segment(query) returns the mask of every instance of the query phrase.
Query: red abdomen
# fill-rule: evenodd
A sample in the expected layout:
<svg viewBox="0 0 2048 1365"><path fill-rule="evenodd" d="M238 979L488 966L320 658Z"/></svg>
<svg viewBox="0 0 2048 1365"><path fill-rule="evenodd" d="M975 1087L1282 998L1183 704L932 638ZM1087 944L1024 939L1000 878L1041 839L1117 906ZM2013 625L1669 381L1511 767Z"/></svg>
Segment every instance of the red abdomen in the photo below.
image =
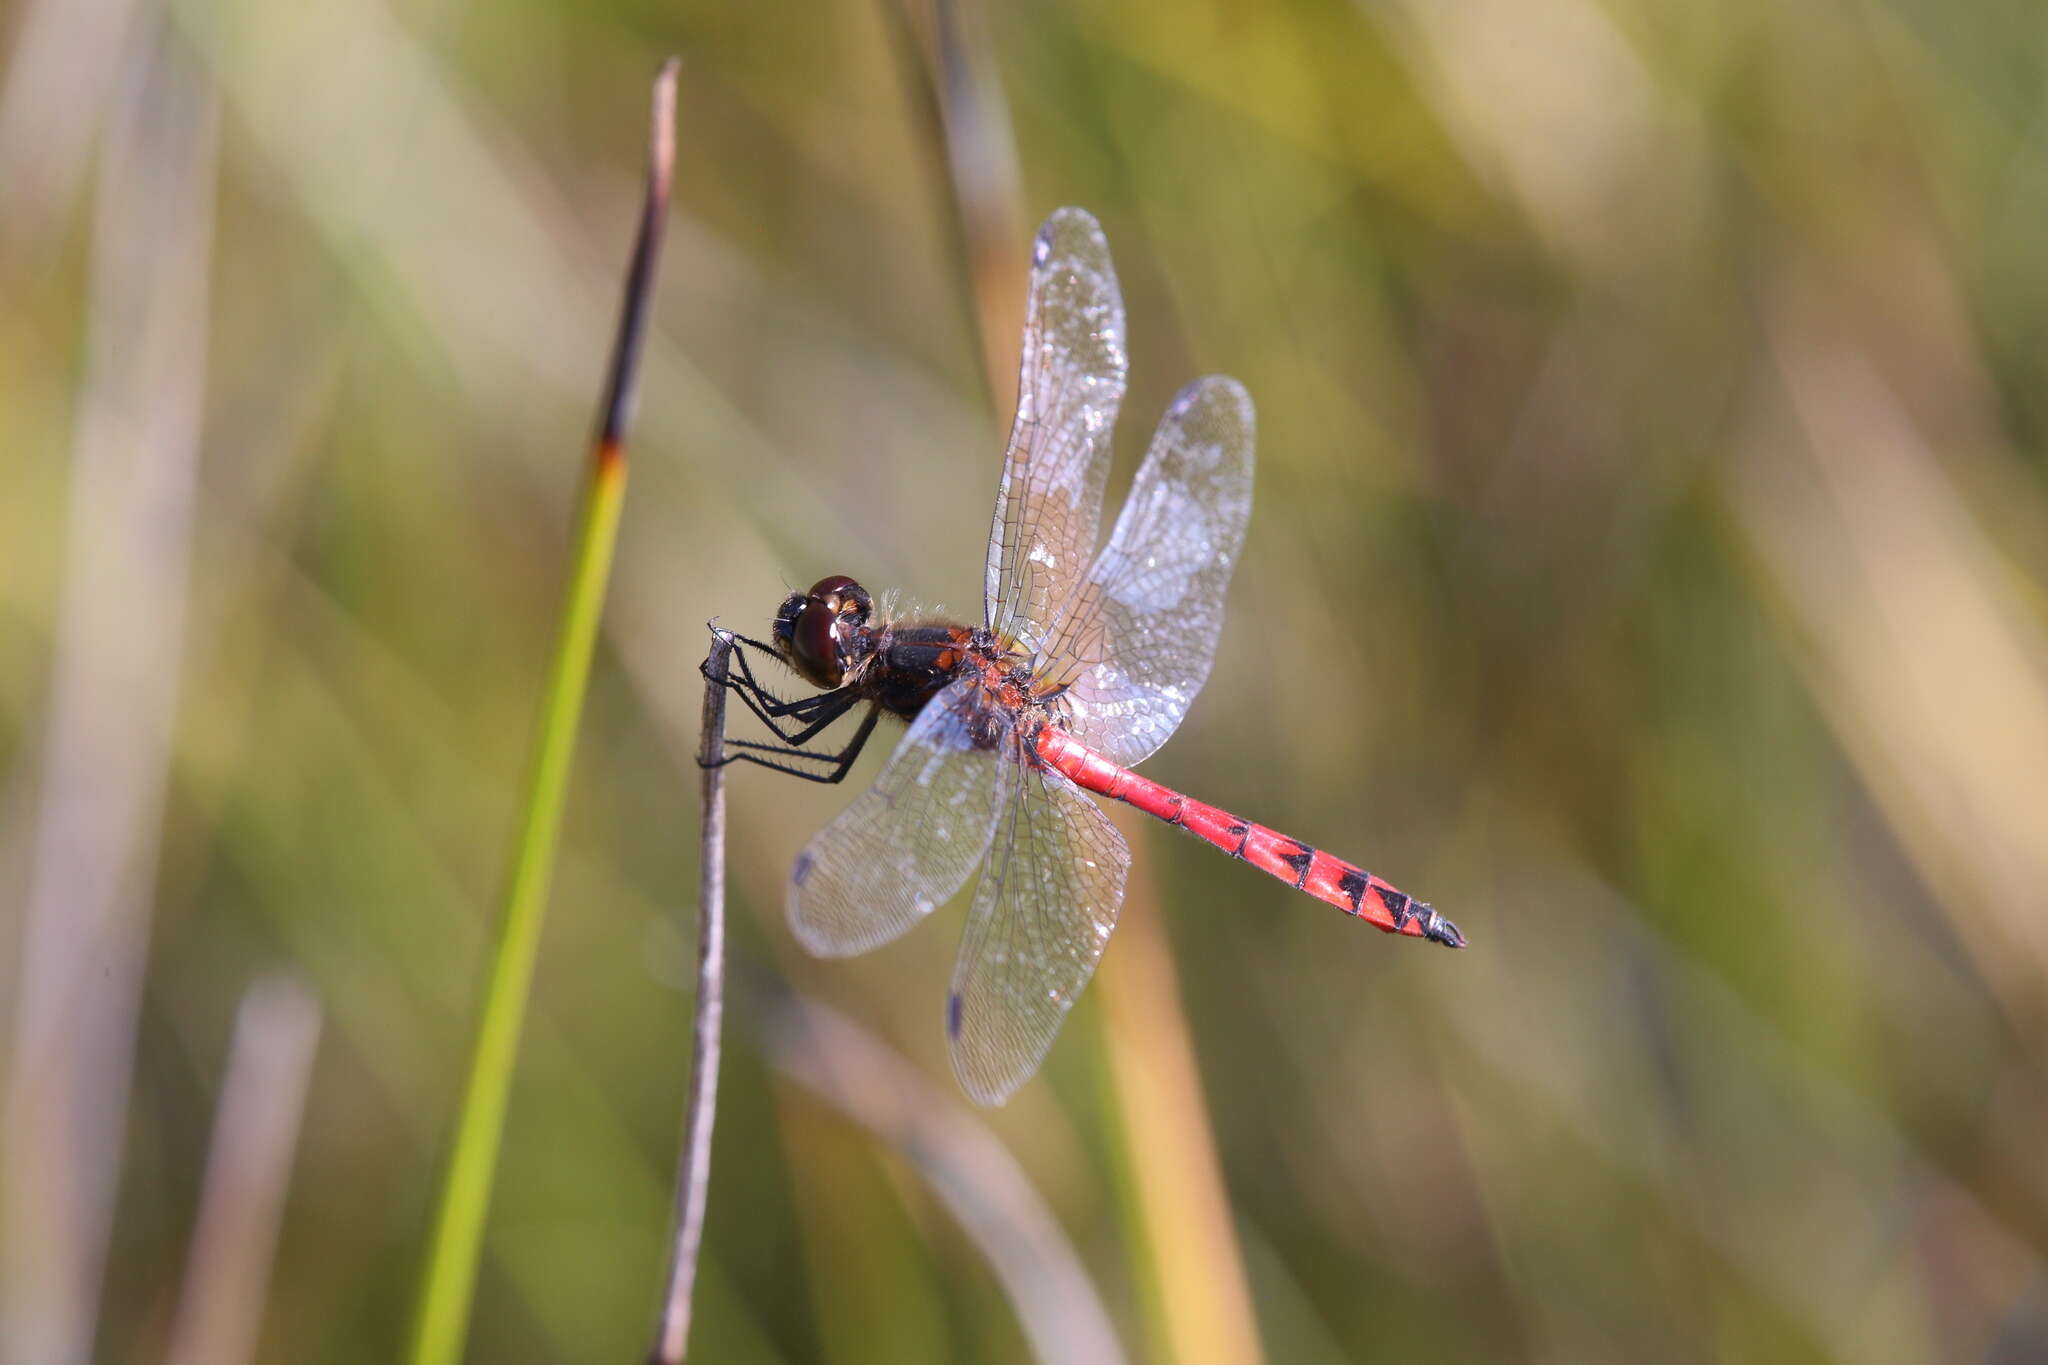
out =
<svg viewBox="0 0 2048 1365"><path fill-rule="evenodd" d="M1390 932L1426 938L1451 947L1464 947L1461 931L1432 908L1348 862L1173 790L1122 767L1062 731L1048 726L1035 742L1038 759L1084 788L1124 802L1179 828L1321 900Z"/></svg>

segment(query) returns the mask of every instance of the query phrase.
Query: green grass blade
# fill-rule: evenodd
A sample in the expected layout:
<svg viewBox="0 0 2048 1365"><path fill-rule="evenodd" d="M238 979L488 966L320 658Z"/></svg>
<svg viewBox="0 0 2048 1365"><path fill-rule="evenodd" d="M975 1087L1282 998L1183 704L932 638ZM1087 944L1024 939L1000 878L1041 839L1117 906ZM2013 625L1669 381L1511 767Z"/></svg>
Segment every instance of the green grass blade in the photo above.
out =
<svg viewBox="0 0 2048 1365"><path fill-rule="evenodd" d="M577 529L571 578L539 724L522 825L519 831L463 1100L423 1275L410 1357L415 1365L452 1365L462 1353L476 1277L484 1224L555 859L564 800L626 485L625 431L630 415L635 372L665 219L672 164L675 63L671 60L656 80L648 188L591 468Z"/></svg>

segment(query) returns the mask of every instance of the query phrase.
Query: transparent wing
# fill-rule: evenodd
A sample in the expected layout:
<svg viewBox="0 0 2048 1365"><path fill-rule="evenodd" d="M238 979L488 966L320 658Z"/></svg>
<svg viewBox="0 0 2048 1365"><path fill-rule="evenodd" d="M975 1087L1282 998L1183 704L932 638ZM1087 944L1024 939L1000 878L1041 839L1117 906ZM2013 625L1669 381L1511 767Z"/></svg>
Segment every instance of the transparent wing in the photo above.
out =
<svg viewBox="0 0 2048 1365"><path fill-rule="evenodd" d="M949 999L948 1028L955 1073L970 1096L981 1104L1000 1104L1038 1068L1071 1005L1090 978L1116 921L1130 858L1124 839L1089 797L1062 774L1023 762L1014 742L998 766L1003 793L992 853L977 888Z"/></svg>
<svg viewBox="0 0 2048 1365"><path fill-rule="evenodd" d="M1068 683L1069 731L1123 766L1133 766L1155 751L1178 726L1210 671L1221 629L1225 593L1243 541L1251 504L1255 422L1252 400L1237 380L1213 375L1186 386L1166 411L1109 540L1048 645L1039 676L1050 684Z"/></svg>
<svg viewBox="0 0 2048 1365"><path fill-rule="evenodd" d="M1096 547L1113 423L1125 386L1126 361L1123 307L1106 240L1093 217L1078 208L1061 208L1047 219L1036 239L1020 371L1019 400L996 502L985 572L986 626L1034 655L1048 636L1047 621L1073 594Z"/></svg>
<svg viewBox="0 0 2048 1365"><path fill-rule="evenodd" d="M939 692L914 720L872 786L811 840L794 863L786 903L791 930L807 949L818 956L851 956L892 940L956 893L981 861L989 845L997 814L996 751L974 744L976 728L985 738L996 717L978 713L976 682L964 679Z"/></svg>

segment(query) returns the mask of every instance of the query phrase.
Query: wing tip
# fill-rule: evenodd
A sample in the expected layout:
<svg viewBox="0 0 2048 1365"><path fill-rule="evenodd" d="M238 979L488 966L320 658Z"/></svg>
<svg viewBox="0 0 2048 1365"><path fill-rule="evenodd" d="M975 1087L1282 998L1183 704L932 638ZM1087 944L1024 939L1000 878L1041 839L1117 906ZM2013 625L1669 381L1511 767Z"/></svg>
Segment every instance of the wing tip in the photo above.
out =
<svg viewBox="0 0 2048 1365"><path fill-rule="evenodd" d="M805 910L803 889L814 863L810 850L806 849L798 855L792 867L785 898L785 919L793 938L810 956L827 959L852 956L864 950L862 946L849 946L841 936L833 934L817 924Z"/></svg>
<svg viewBox="0 0 2048 1365"><path fill-rule="evenodd" d="M1000 1084L991 1084L987 1078L975 1075L961 1065L957 1049L954 1056L955 1078L969 1098L977 1105L986 1108L1002 1108L1029 1078L1029 1074Z"/></svg>
<svg viewBox="0 0 2048 1365"><path fill-rule="evenodd" d="M1051 1036L1031 1055L1013 1054L990 1035L985 999L974 1020L968 1020L966 990L957 983L947 991L946 1020L950 1064L957 1083L974 1104L986 1108L1001 1107L1037 1073L1052 1042Z"/></svg>
<svg viewBox="0 0 2048 1365"><path fill-rule="evenodd" d="M1255 404L1246 386L1234 377L1220 373L1200 377L1184 385L1169 405L1168 416L1179 417L1198 405L1212 405L1228 410L1248 432L1255 428L1256 416Z"/></svg>
<svg viewBox="0 0 2048 1365"><path fill-rule="evenodd" d="M1033 253L1033 266L1043 266L1051 256L1058 238L1071 236L1083 238L1107 255L1108 247L1105 233L1097 219L1086 209L1076 206L1064 206L1053 211L1044 221L1035 238Z"/></svg>

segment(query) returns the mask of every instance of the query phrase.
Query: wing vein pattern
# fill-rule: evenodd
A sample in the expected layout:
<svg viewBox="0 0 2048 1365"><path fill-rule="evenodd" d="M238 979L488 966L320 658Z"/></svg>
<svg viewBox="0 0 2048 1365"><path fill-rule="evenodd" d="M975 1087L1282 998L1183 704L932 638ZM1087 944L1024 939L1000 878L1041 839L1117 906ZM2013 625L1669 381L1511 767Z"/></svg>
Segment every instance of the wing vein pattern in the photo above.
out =
<svg viewBox="0 0 2048 1365"><path fill-rule="evenodd" d="M999 1104L1036 1071L1071 1006L1092 975L1117 918L1130 860L1124 838L1089 796L1062 774L1029 762L1020 736L1012 736L1000 763L1003 813L974 897L949 1000L948 1024L955 1072L967 1094L982 1104Z"/></svg>
<svg viewBox="0 0 2048 1365"><path fill-rule="evenodd" d="M1066 684L1069 732L1125 767L1135 765L1156 750L1177 728L1210 672L1222 627L1224 597L1243 542L1251 506L1255 419L1250 397L1234 379L1214 375L1185 386L1164 415L1111 536L1072 603L1058 617L1038 675L1047 686Z"/></svg>
<svg viewBox="0 0 2048 1365"><path fill-rule="evenodd" d="M995 505L985 572L985 625L1026 655L1037 655L1046 641L1045 623L1076 592L1096 545L1115 418L1124 391L1127 366L1123 306L1107 243L1097 222L1082 209L1057 210L1040 229L1036 242L1021 357L1018 405Z"/></svg>
<svg viewBox="0 0 2048 1365"><path fill-rule="evenodd" d="M852 956L893 940L962 888L987 851L998 815L998 761L985 743L989 726L1000 720L982 713L978 682L963 678L939 692L910 725L874 783L811 840L794 864L785 905L793 933L808 950L819 956Z"/></svg>

